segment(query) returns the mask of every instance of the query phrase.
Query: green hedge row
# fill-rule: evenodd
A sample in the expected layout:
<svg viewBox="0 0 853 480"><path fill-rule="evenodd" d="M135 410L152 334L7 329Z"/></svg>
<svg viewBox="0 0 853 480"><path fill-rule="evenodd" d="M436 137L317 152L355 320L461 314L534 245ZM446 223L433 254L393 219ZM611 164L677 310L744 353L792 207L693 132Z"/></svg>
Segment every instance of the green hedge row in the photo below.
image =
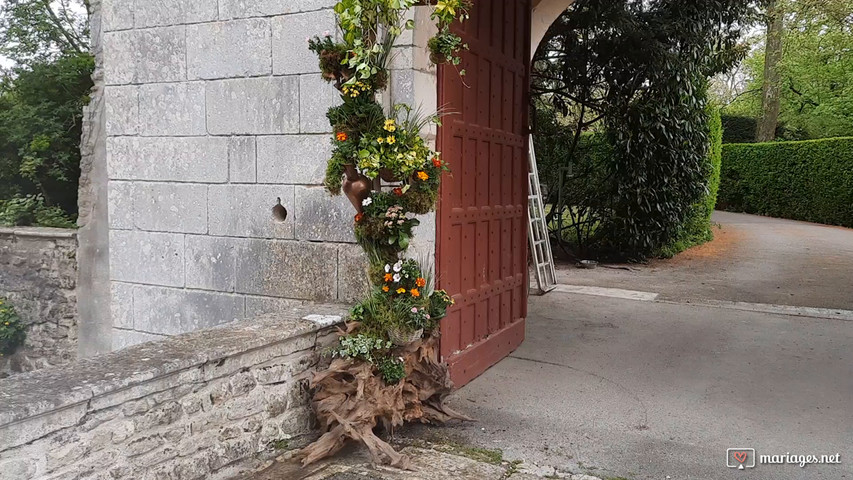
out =
<svg viewBox="0 0 853 480"><path fill-rule="evenodd" d="M708 123L710 143L705 175L707 182L707 194L700 202L694 205L673 240L658 252L660 256L671 257L693 246L702 244L712 240L713 236L711 217L716 207L720 185L723 143L723 125L719 109L709 105L708 109L709 119Z"/></svg>
<svg viewBox="0 0 853 480"><path fill-rule="evenodd" d="M810 140L811 141L724 145L721 188L719 198L719 208L735 211L849 227L853 227L853 137Z"/></svg>

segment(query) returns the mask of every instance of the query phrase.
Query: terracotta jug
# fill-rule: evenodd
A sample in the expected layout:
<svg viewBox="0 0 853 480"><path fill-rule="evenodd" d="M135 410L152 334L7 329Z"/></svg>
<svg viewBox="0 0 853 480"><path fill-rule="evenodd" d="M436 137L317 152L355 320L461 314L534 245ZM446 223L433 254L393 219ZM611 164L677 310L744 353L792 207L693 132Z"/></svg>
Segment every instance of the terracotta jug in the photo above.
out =
<svg viewBox="0 0 853 480"><path fill-rule="evenodd" d="M345 165L345 177L342 185L342 189L345 194L359 213L363 213L363 202L369 195L372 189L372 181L358 172L354 165Z"/></svg>

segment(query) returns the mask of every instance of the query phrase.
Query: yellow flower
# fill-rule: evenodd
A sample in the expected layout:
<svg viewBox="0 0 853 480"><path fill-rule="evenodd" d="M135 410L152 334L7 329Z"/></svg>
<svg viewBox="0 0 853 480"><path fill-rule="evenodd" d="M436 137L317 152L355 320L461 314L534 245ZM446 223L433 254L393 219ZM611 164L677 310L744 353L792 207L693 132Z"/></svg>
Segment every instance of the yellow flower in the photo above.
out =
<svg viewBox="0 0 853 480"><path fill-rule="evenodd" d="M5 322L5 325L8 326L10 325L10 322Z"/></svg>
<svg viewBox="0 0 853 480"><path fill-rule="evenodd" d="M395 120L391 119L389 119L385 121L384 129L389 132L395 132L396 130Z"/></svg>
<svg viewBox="0 0 853 480"><path fill-rule="evenodd" d="M378 139L377 137L377 142L380 144L384 143L385 139L381 137L379 137Z"/></svg>
<svg viewBox="0 0 853 480"><path fill-rule="evenodd" d="M401 294L406 293L406 289L404 288L399 288L396 292L396 293Z"/></svg>
<svg viewBox="0 0 853 480"><path fill-rule="evenodd" d="M423 181L425 181L429 179L429 175L425 172L423 171L419 171L417 174L418 178Z"/></svg>
<svg viewBox="0 0 853 480"><path fill-rule="evenodd" d="M395 144L396 142L396 138L393 136L388 136L386 140L388 144Z"/></svg>

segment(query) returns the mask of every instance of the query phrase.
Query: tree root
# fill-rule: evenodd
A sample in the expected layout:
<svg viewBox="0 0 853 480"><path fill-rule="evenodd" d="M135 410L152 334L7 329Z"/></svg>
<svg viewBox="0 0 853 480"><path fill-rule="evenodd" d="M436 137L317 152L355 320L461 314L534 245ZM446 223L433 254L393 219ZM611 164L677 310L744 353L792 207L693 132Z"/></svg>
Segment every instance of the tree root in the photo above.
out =
<svg viewBox="0 0 853 480"><path fill-rule="evenodd" d="M410 460L374 434L373 430L379 425L389 432L405 423L443 424L451 420L472 420L444 406L444 400L452 389L447 366L438 362L438 337L432 337L401 348L396 352L405 364L407 377L396 385L386 385L380 375L374 373L374 364L356 359L335 359L326 370L316 373L310 384L314 392L312 404L323 434L319 439L301 451L302 465L306 466L333 455L342 449L349 439L361 442L369 449L373 463L410 470Z"/></svg>

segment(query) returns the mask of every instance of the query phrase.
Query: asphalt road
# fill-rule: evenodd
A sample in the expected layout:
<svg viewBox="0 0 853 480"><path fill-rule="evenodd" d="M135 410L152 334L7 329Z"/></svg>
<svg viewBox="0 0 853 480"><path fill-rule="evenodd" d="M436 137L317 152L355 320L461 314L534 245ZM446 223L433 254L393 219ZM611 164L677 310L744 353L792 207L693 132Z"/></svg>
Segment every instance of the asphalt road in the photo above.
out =
<svg viewBox="0 0 853 480"><path fill-rule="evenodd" d="M506 457L577 473L633 479L763 479L772 480L853 479L853 321L836 318L800 317L702 304L710 300L853 309L853 230L721 213L722 235L712 244L672 261L656 263L633 271L598 270L588 277L589 272L563 270L563 282L660 293L659 301L641 301L557 292L531 299L527 339L520 349L451 397L451 405L479 421L445 428L442 432L469 444L504 449ZM742 471L726 468L727 448L755 448L759 455L841 455L841 465L762 465Z"/></svg>

